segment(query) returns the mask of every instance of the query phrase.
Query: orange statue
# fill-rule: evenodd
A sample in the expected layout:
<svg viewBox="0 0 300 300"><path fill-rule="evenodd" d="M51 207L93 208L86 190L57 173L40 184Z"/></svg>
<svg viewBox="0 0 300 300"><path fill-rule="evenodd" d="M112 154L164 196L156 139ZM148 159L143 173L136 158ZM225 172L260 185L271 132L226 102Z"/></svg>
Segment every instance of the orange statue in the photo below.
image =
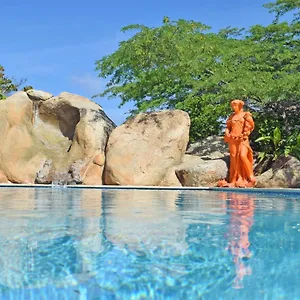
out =
<svg viewBox="0 0 300 300"><path fill-rule="evenodd" d="M244 102L241 100L233 100L231 103L231 107L234 112L231 114L226 123L225 135L224 138L225 142L229 144L230 158L229 176L228 181L224 179L218 182L218 187L254 187L256 184L256 180L253 173L253 152L250 146L249 139L248 137L254 128L254 122L250 112L246 112L243 110Z"/></svg>

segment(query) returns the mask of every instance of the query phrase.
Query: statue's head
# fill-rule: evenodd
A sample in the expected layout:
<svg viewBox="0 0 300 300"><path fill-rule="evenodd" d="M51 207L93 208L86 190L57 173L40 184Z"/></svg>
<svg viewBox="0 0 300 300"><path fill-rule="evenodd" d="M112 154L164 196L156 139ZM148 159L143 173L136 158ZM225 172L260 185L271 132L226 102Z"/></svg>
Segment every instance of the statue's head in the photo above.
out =
<svg viewBox="0 0 300 300"><path fill-rule="evenodd" d="M243 108L244 104L244 102L243 101L238 99L235 99L231 101L231 106L234 112L238 112L239 111Z"/></svg>

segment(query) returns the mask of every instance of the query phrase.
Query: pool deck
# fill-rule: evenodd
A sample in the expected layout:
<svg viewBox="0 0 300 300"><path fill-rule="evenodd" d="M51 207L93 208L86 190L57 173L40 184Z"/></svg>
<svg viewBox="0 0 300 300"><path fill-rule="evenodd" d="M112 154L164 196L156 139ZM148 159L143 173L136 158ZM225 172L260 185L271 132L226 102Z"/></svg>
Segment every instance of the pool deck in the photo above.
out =
<svg viewBox="0 0 300 300"><path fill-rule="evenodd" d="M53 188L88 189L111 190L167 190L165 191L172 190L195 191L219 191L228 192L251 193L258 193L281 194L291 194L300 195L300 188L230 188L208 187L186 187L154 186L129 186L107 185L62 185L40 184L0 184L0 188Z"/></svg>

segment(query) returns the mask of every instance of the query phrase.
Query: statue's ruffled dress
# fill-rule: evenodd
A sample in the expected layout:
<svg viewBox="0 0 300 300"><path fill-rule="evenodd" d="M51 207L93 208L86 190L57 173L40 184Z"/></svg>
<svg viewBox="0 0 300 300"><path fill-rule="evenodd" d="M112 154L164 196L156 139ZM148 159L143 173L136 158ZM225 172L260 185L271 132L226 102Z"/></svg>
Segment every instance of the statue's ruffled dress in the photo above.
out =
<svg viewBox="0 0 300 300"><path fill-rule="evenodd" d="M230 156L230 165L229 176L228 181L222 179L218 184L218 186L252 187L256 185L256 180L253 173L253 152L250 146L249 139L249 134L253 131L254 127L254 122L251 113L242 111L243 103L240 99L232 101L232 105L236 104L239 105L239 110L230 115L226 123L226 127L224 140L229 144Z"/></svg>

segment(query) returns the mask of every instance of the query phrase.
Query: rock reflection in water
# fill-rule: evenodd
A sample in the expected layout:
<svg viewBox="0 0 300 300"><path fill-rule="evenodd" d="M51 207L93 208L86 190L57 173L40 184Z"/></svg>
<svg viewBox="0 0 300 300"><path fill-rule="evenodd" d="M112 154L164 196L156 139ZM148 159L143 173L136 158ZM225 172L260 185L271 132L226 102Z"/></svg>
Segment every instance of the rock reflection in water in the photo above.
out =
<svg viewBox="0 0 300 300"><path fill-rule="evenodd" d="M186 224L183 223L182 217L178 215L176 202L181 192L176 190L172 191L152 190L125 190L120 193L113 192L107 195L103 198L105 211L106 225L106 238L115 245L121 248L125 247L129 250L136 252L140 251L144 251L144 253L149 254L153 251L158 250L167 255L175 255L182 254L188 247L185 240L186 234Z"/></svg>
<svg viewBox="0 0 300 300"><path fill-rule="evenodd" d="M209 194L205 192L195 192L196 197L190 200L183 191L141 190L102 191L94 189L44 188L33 189L29 188L8 188L3 190L0 197L0 241L2 246L0 250L0 262L1 266L0 284L10 288L57 286L66 287L85 282L97 275L99 278L99 270L107 261L105 253L117 251L128 251L151 260L154 254L163 259L178 257L190 259L196 255L191 247L197 238L200 251L203 247L203 241L208 240L212 234L216 233L218 227L223 221L223 217L226 213L226 207L222 201L199 201ZM174 274L179 271L187 275L189 271L182 263L182 270L171 270ZM213 231L207 226L214 226ZM196 228L201 227L200 231Z"/></svg>
<svg viewBox="0 0 300 300"><path fill-rule="evenodd" d="M61 299L78 299L78 290L84 299L96 299L100 292L107 298L128 298L138 294L149 298L157 292L164 297L188 299L196 295L205 298L218 299L221 293L225 292L229 299L234 299L238 292L252 299L252 294L259 295L259 291L253 291L249 286L260 285L261 290L268 291L267 287L273 284L274 276L268 276L260 282L261 274L269 274L270 268L281 266L285 272L277 273L287 278L287 286L292 280L297 266L296 262L288 267L290 255L297 257L299 246L296 242L300 230L299 219L299 198L272 198L255 194L204 191L122 190L67 188L1 188L0 200L0 299L15 299L22 293L33 292L43 294L44 289L52 290L54 296L61 292ZM268 258L268 253L272 253L272 259ZM264 284L269 279L270 284ZM279 233L281 238L277 239Z"/></svg>
<svg viewBox="0 0 300 300"><path fill-rule="evenodd" d="M32 287L39 287L50 285L63 286L77 284L81 281L86 281L95 273L93 261L97 255L103 251L102 238L102 232L100 224L100 219L102 212L101 202L102 192L98 190L60 189L43 188L39 189L23 188L16 188L8 189L2 188L0 199L0 240L1 244L0 253L0 263L1 267L0 278L0 284L9 288Z"/></svg>

